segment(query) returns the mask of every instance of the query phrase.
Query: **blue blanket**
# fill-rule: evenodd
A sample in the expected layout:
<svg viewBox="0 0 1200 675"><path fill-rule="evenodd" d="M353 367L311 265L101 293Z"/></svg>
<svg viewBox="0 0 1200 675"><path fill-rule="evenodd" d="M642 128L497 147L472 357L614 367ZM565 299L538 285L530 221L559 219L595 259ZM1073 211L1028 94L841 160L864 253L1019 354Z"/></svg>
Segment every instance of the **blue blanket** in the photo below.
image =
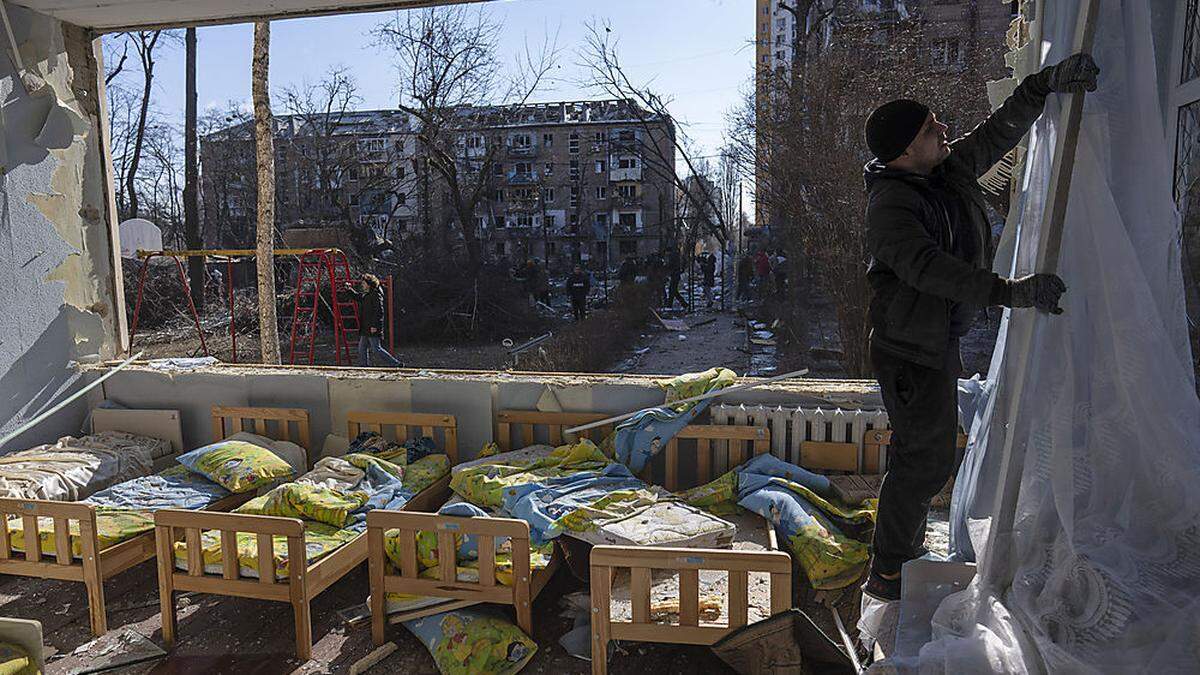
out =
<svg viewBox="0 0 1200 675"><path fill-rule="evenodd" d="M176 465L153 475L139 477L111 486L88 497L84 503L113 508L150 511L165 509L180 509L197 510L202 509L230 495L224 487L181 465Z"/></svg>

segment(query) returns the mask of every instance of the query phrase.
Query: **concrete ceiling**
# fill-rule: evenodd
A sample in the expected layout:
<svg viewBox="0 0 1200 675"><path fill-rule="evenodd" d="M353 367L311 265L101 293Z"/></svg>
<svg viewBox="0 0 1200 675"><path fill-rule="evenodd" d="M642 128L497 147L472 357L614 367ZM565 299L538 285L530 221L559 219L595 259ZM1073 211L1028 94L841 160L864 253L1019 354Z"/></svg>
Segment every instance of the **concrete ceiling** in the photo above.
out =
<svg viewBox="0 0 1200 675"><path fill-rule="evenodd" d="M8 0L13 4L20 5L56 18L101 32L111 32L139 28L150 28L244 22L261 19L270 19L419 7L456 2L474 2L487 0L190 0Z"/></svg>

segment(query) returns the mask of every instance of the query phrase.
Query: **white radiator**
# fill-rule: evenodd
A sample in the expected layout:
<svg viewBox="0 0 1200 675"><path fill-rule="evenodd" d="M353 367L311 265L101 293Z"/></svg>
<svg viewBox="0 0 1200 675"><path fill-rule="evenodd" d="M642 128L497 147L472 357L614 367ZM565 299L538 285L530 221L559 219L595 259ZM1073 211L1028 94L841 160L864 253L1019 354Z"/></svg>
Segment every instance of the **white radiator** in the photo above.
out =
<svg viewBox="0 0 1200 675"><path fill-rule="evenodd" d="M753 405L741 405L718 404L710 407L713 424L767 425L771 433L771 453L782 460L801 465L801 442L816 442L848 443L857 447L859 468L864 466L864 436L868 430L889 428L886 410L849 410L837 408L812 408ZM879 457L879 467L885 466L885 457Z"/></svg>

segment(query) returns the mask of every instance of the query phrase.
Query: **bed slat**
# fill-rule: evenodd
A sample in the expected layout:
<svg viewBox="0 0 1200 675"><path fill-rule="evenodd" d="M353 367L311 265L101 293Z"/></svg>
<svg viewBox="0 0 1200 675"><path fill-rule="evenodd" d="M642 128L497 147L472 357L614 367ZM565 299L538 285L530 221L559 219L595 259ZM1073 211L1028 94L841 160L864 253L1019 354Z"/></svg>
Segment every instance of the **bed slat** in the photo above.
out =
<svg viewBox="0 0 1200 675"><path fill-rule="evenodd" d="M533 424L524 424L520 426L520 433L522 440L522 447L527 447L533 444L534 434Z"/></svg>
<svg viewBox="0 0 1200 675"><path fill-rule="evenodd" d="M699 569L680 569L679 574L679 625L684 626L698 626L699 622Z"/></svg>
<svg viewBox="0 0 1200 675"><path fill-rule="evenodd" d="M457 575L456 545L454 531L437 531L439 560L441 579L444 583L452 583L456 581Z"/></svg>
<svg viewBox="0 0 1200 675"><path fill-rule="evenodd" d="M2 518L2 522L0 522L0 559L10 559L12 554L11 547L11 543L8 524L8 513L0 513L0 518Z"/></svg>
<svg viewBox="0 0 1200 675"><path fill-rule="evenodd" d="M563 427L556 425L549 425L549 444L554 447L560 447L563 443L563 435L562 433Z"/></svg>
<svg viewBox="0 0 1200 675"><path fill-rule="evenodd" d="M488 535L479 535L477 539L478 541L478 561L479 579L481 586L490 587L494 586L496 582L495 575L495 540L494 536Z"/></svg>
<svg viewBox="0 0 1200 675"><path fill-rule="evenodd" d="M23 536L25 550L27 560L34 562L40 562L42 557L37 518L36 516L22 516Z"/></svg>
<svg viewBox="0 0 1200 675"><path fill-rule="evenodd" d="M236 532L229 530L222 530L220 534L220 547L222 562L223 578L231 580L239 578L239 561Z"/></svg>
<svg viewBox="0 0 1200 675"><path fill-rule="evenodd" d="M665 486L668 491L674 492L678 491L678 440L673 438L667 443L665 460L666 466L666 475Z"/></svg>
<svg viewBox="0 0 1200 675"><path fill-rule="evenodd" d="M706 438L697 439L697 454L696 461L697 485L703 485L713 480L711 464L711 440Z"/></svg>
<svg viewBox="0 0 1200 675"><path fill-rule="evenodd" d="M422 437L427 437L432 439L434 436L434 428L431 426L422 426L421 431Z"/></svg>
<svg viewBox="0 0 1200 675"><path fill-rule="evenodd" d="M275 572L273 538L271 534L258 533L256 536L257 541L259 582L263 584L271 584L275 583ZM289 567L297 563L289 558ZM305 563L302 559L301 564Z"/></svg>
<svg viewBox="0 0 1200 675"><path fill-rule="evenodd" d="M55 517L53 521L55 536L56 559L58 564L63 565L70 565L73 557L70 542L69 522L67 518L63 517Z"/></svg>
<svg viewBox="0 0 1200 675"><path fill-rule="evenodd" d="M631 576L630 596L632 605L632 622L640 624L650 623L651 568L643 567L630 568Z"/></svg>
<svg viewBox="0 0 1200 675"><path fill-rule="evenodd" d="M513 568L513 578L512 582L514 606L518 625L528 634L532 634L532 603L530 569L530 540L526 538L515 538L511 541Z"/></svg>
<svg viewBox="0 0 1200 675"><path fill-rule="evenodd" d="M740 570L728 571L728 600L727 615L730 628L739 628L747 625L749 604L748 589L748 572Z"/></svg>
<svg viewBox="0 0 1200 675"><path fill-rule="evenodd" d="M791 586L791 577L790 573L771 573L771 611L772 615L787 611L791 606L792 601Z"/></svg>
<svg viewBox="0 0 1200 675"><path fill-rule="evenodd" d="M204 570L201 540L201 531L197 528L185 528L185 539L186 553L188 565L188 575L194 577L202 576Z"/></svg>
<svg viewBox="0 0 1200 675"><path fill-rule="evenodd" d="M417 532L410 530L400 530L401 562L401 575L405 577L414 578L418 577L419 570L418 569L416 549L416 538Z"/></svg>

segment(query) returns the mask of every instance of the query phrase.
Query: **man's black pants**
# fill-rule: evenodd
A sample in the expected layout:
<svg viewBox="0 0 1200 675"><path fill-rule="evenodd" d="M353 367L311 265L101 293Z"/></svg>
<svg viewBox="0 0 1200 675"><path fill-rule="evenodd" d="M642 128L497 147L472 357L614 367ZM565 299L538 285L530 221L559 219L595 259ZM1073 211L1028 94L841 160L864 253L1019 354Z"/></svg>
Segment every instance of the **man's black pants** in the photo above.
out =
<svg viewBox="0 0 1200 675"><path fill-rule="evenodd" d="M586 297L582 298L578 297L572 297L571 300L573 314L576 321L582 321L586 319L587 313L587 306Z"/></svg>
<svg viewBox="0 0 1200 675"><path fill-rule="evenodd" d="M881 489L873 543L874 571L888 575L899 572L903 563L922 555L930 500L939 493L955 471L958 424L957 399L957 373L948 370L928 368L872 348L872 362L892 428L885 475Z"/></svg>

